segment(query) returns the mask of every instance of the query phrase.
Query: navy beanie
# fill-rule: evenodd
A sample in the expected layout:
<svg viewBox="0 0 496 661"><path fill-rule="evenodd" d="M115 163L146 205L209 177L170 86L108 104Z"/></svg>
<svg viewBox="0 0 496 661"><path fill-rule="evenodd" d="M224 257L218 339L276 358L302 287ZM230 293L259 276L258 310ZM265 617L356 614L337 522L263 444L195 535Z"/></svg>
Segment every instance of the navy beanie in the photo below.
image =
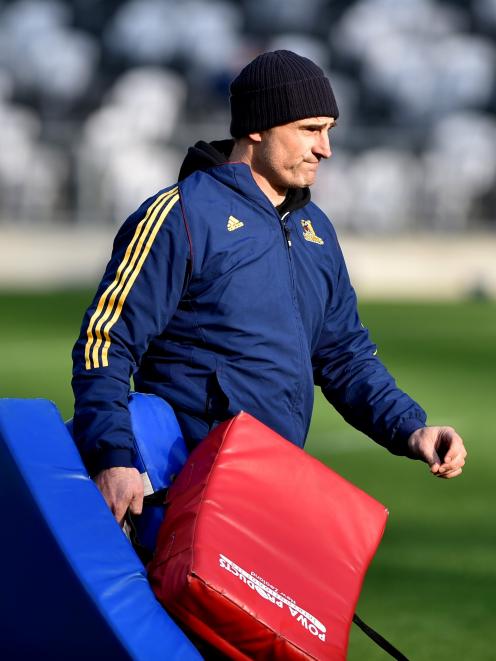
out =
<svg viewBox="0 0 496 661"><path fill-rule="evenodd" d="M339 112L330 83L321 68L307 58L287 50L279 50L261 54L248 64L232 82L230 87L231 119L230 133L236 138L308 117L326 116L337 119Z"/></svg>

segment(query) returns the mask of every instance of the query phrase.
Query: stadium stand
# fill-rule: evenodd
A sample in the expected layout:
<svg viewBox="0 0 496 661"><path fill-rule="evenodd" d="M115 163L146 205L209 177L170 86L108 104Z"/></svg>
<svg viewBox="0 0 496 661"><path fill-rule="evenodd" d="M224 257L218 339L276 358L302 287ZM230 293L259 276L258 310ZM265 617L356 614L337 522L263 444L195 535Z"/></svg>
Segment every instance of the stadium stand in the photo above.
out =
<svg viewBox="0 0 496 661"><path fill-rule="evenodd" d="M313 1L271 1L140 0L114 1L10 0L0 4L0 116L4 128L0 153L0 225L27 223L45 224L76 223L117 224L153 190L175 179L181 155L192 140L221 138L226 134L228 82L244 63L263 49L291 48L316 60L331 74L342 110L336 139L336 164L326 164L316 197L340 229L354 232L385 233L432 229L443 232L494 229L496 201L496 117L496 0L445 1L441 0L413 0L402 4L393 0Z"/></svg>

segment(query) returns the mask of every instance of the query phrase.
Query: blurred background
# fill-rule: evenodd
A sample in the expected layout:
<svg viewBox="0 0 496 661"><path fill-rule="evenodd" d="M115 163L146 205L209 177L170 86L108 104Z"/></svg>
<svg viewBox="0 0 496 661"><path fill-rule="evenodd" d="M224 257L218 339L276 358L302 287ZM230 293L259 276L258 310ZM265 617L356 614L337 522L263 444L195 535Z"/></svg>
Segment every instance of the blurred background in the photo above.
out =
<svg viewBox="0 0 496 661"><path fill-rule="evenodd" d="M315 0L214 1L190 0L72 0L17 0L0 4L0 116L2 128L0 167L0 223L119 224L151 191L175 180L182 156L191 141L226 137L228 126L228 84L243 65L261 51L287 47L313 59L329 73L340 107L339 130L334 133L334 161L323 171L315 197L341 230L382 233L426 229L438 231L494 230L496 226L496 1L388 0L358 0L354 2Z"/></svg>
<svg viewBox="0 0 496 661"><path fill-rule="evenodd" d="M386 363L402 387L428 409L430 424L453 424L464 437L471 455L464 477L448 483L431 478L423 466L390 455L344 423L318 395L307 449L386 504L392 512L385 539L368 575L357 611L414 660L467 659L481 661L495 659L494 606L496 598L494 487L496 321L496 0L211 0L0 0L0 396L53 398L65 419L72 414L70 351L109 254L115 229L147 196L174 182L187 147L197 141L227 138L229 122L228 84L241 68L262 50L289 48L312 59L328 72L340 107L339 125L332 133L334 156L321 166L312 197L330 216L338 231L359 298L361 315ZM355 661L387 658L358 632L352 632L349 659Z"/></svg>
<svg viewBox="0 0 496 661"><path fill-rule="evenodd" d="M496 229L496 1L388 0L327 1L323 0L244 0L236 1L168 0L19 0L0 2L0 116L2 128L0 159L0 221L3 225L22 223L76 224L80 223L117 224L154 190L175 179L185 148L197 139L223 138L228 130L228 84L243 65L261 51L287 47L313 59L329 73L340 107L339 130L334 133L334 161L323 171L315 197L341 230L384 233L426 229L445 232Z"/></svg>
<svg viewBox="0 0 496 661"><path fill-rule="evenodd" d="M228 84L242 66L263 50L289 48L316 61L330 76L341 112L338 129L333 132L334 156L321 169L313 198L332 219L351 258L354 279L366 295L462 295L474 290L495 295L496 161L496 0L355 0L263 0L125 0L0 0L0 241L6 247L0 266L0 286L92 282L102 270L114 229L150 194L175 181L186 148L197 140L226 138L229 124ZM414 234L417 242L396 240ZM450 240L463 234L462 244Z"/></svg>

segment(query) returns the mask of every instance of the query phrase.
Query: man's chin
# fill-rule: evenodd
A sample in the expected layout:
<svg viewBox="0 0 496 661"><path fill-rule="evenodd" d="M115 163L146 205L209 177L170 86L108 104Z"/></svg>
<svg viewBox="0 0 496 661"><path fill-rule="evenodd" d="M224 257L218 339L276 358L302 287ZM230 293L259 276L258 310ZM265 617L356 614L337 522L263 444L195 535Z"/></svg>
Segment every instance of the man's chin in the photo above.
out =
<svg viewBox="0 0 496 661"><path fill-rule="evenodd" d="M291 188L304 188L309 187L313 185L316 179L316 172L306 172L300 176L295 178L289 186Z"/></svg>
<svg viewBox="0 0 496 661"><path fill-rule="evenodd" d="M300 187L311 187L315 182L317 173L316 172L311 175L307 175L304 179L304 183L302 183Z"/></svg>
<svg viewBox="0 0 496 661"><path fill-rule="evenodd" d="M314 167L312 163L302 175L302 180L304 181L303 186L312 186L315 181L317 176L318 168L318 163Z"/></svg>

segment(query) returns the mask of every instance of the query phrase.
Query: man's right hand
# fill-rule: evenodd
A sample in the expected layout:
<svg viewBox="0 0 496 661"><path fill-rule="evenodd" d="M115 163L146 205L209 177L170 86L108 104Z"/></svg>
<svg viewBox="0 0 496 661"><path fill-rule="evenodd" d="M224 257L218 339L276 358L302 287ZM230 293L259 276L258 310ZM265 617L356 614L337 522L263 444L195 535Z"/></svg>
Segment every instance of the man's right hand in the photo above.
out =
<svg viewBox="0 0 496 661"><path fill-rule="evenodd" d="M134 514L141 514L142 511L144 492L143 482L140 474L137 469L129 467L113 467L108 469L103 470L95 476L94 481L101 492L107 504L111 510L119 525L123 525L125 515L128 509Z"/></svg>

